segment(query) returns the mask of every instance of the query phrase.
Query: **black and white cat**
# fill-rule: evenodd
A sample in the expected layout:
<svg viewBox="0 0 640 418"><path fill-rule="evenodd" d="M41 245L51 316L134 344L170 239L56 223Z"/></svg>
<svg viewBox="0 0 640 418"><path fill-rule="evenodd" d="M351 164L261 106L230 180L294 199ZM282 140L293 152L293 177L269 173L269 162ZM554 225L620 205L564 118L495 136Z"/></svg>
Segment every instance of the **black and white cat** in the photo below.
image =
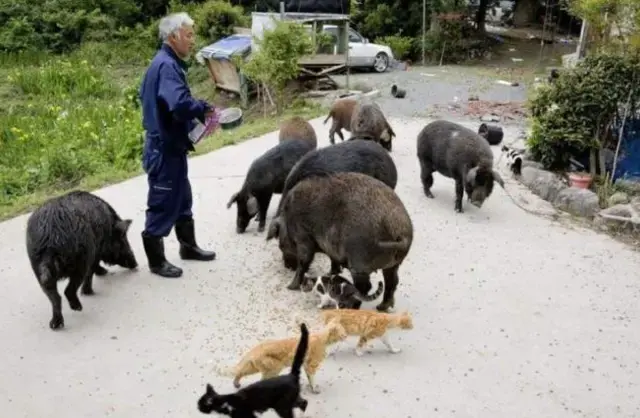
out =
<svg viewBox="0 0 640 418"><path fill-rule="evenodd" d="M360 294L352 283L342 276L337 274L326 275L315 277L306 277L302 286L302 292L312 292L320 297L320 302L317 307L321 309L329 307L334 307L340 309L351 309L358 308L362 302L369 302L374 300L380 296L383 292L383 281L379 282L377 290L373 294L364 296Z"/></svg>
<svg viewBox="0 0 640 418"><path fill-rule="evenodd" d="M518 149L514 148L504 145L501 150L506 157L506 165L512 172L515 176L520 176L522 172L523 162L523 157L525 150Z"/></svg>

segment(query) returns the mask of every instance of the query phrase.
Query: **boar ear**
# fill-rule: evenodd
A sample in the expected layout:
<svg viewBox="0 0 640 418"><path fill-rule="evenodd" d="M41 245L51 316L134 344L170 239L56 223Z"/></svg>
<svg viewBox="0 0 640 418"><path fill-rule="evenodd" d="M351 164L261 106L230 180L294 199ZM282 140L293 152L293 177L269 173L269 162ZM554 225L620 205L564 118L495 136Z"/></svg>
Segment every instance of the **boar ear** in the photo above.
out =
<svg viewBox="0 0 640 418"><path fill-rule="evenodd" d="M279 236L279 231L280 227L279 222L279 218L274 218L276 219L273 219L269 227L267 234L266 241L268 241Z"/></svg>
<svg viewBox="0 0 640 418"><path fill-rule="evenodd" d="M504 190L505 184L504 186L504 182L500 174L495 170L492 171L494 179Z"/></svg>
<svg viewBox="0 0 640 418"><path fill-rule="evenodd" d="M227 209L229 209L232 205L232 204L236 202L239 194L239 192L233 194L227 204Z"/></svg>
<svg viewBox="0 0 640 418"><path fill-rule="evenodd" d="M131 219L127 219L125 220L121 220L117 221L115 226L117 230L121 232L125 236L132 222L132 220Z"/></svg>
<svg viewBox="0 0 640 418"><path fill-rule="evenodd" d="M466 181L469 183L474 184L475 182L476 176L478 171L478 167L476 166L468 171L466 178Z"/></svg>
<svg viewBox="0 0 640 418"><path fill-rule="evenodd" d="M258 211L258 203L256 198L252 195L251 195L247 201L247 210L250 216L254 216Z"/></svg>

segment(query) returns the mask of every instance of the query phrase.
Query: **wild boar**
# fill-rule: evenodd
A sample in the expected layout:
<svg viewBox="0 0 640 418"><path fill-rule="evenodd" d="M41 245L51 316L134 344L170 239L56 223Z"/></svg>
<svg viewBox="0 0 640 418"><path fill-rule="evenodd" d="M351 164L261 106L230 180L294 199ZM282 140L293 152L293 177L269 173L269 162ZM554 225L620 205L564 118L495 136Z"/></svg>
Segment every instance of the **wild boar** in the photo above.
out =
<svg viewBox="0 0 640 418"><path fill-rule="evenodd" d="M358 172L374 177L394 189L397 183L397 169L391 156L378 144L365 140L354 140L341 143L334 146L324 147L310 152L306 155L294 166L286 180L278 208L271 224L272 226L279 215L281 206L289 190L302 180L314 176L324 176L341 172ZM284 262L290 268L296 268L289 262Z"/></svg>
<svg viewBox="0 0 640 418"><path fill-rule="evenodd" d="M370 103L359 103L354 109L351 122L351 131L352 135L350 139L368 139L376 142L383 146L388 151L392 151L392 139L396 136L394 131L390 126L378 104L372 102Z"/></svg>
<svg viewBox="0 0 640 418"><path fill-rule="evenodd" d="M331 118L333 119L329 134L330 143L335 145L335 133L338 134L342 141L344 141L344 137L341 130L345 129L350 132L351 130L351 120L354 108L357 106L358 101L354 99L345 98L336 100L333 104L326 119L323 121L324 125Z"/></svg>
<svg viewBox="0 0 640 418"><path fill-rule="evenodd" d="M315 130L308 121L298 116L295 116L286 120L280 125L279 136L279 141L280 143L287 140L305 140L312 144L314 150L317 146L317 136Z"/></svg>
<svg viewBox="0 0 640 418"><path fill-rule="evenodd" d="M398 269L410 250L413 239L413 225L406 208L393 189L379 180L365 174L349 172L308 178L295 185L284 199L280 221L268 232L267 241L278 236L280 249L285 257L296 259L297 268L293 279L287 287L292 290L299 290L316 252L324 252L332 261L332 265L346 266L350 271L355 286L362 297L366 297L371 288L370 274L381 268L384 280L383 300L376 308L382 311L390 310L395 305L394 295L399 282ZM359 309L361 302L354 307Z"/></svg>
<svg viewBox="0 0 640 418"><path fill-rule="evenodd" d="M434 198L431 188L433 184L433 172L437 171L441 174L455 180L455 212L463 213L462 202L463 195L466 190L469 201L479 209L492 192L495 180L504 189L504 183L499 173L493 169L493 152L485 139L472 130L458 124L444 120L438 120L427 124L419 134L417 140L417 155L420 163L421 173L421 179L425 195L430 198Z"/></svg>
<svg viewBox="0 0 640 418"><path fill-rule="evenodd" d="M97 196L85 191L73 191L61 196L50 199L34 211L27 221L26 236L26 248L32 269L43 291L51 302L53 313L49 326L54 330L64 327L64 320L61 310L61 298L57 289L57 281L69 277L69 282L64 292L72 310L81 311L82 305L77 295L79 287L83 295L93 295L92 280L94 274L102 275L108 273L100 264L100 260L111 265L117 265L134 270L138 265L127 238L127 232L131 224L132 220L122 220L113 208L105 201Z"/></svg>
<svg viewBox="0 0 640 418"><path fill-rule="evenodd" d="M258 215L258 231L262 232L265 228L267 211L273 195L282 193L287 177L294 166L304 155L315 149L314 142L303 139L295 139L282 142L275 146L253 161L248 171L240 191L231 196L226 208L229 208L235 203L237 207L236 230L238 234L244 233L251 219Z"/></svg>

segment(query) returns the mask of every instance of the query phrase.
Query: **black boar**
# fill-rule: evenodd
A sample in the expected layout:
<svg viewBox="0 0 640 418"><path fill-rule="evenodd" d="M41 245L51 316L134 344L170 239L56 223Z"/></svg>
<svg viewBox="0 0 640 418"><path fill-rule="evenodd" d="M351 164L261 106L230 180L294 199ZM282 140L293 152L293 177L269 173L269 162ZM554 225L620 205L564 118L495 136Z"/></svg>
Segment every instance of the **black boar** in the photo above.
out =
<svg viewBox="0 0 640 418"><path fill-rule="evenodd" d="M277 221L281 206L289 190L302 180L312 176L324 176L335 173L344 172L357 172L369 175L381 181L394 190L397 183L397 169L391 156L378 144L365 140L352 140L328 147L321 148L308 153L296 164L289 174L284 185L279 206L270 227ZM286 268L295 268L291 261L285 261Z"/></svg>
<svg viewBox="0 0 640 418"><path fill-rule="evenodd" d="M314 149L317 147L317 136L315 131L308 121L298 116L295 116L286 120L280 125L279 136L279 142L294 139L309 141Z"/></svg>
<svg viewBox="0 0 640 418"><path fill-rule="evenodd" d="M297 269L288 289L299 290L316 252L324 252L332 261L332 267L347 266L351 273L355 287L364 298L371 289L370 274L382 268L385 285L383 299L376 309L384 311L394 307L394 297L398 282L398 269L409 251L413 238L413 225L406 208L393 189L379 180L362 173L339 173L328 176L307 178L299 183L285 196L280 219L274 229L270 229L267 241L278 235L280 248L284 256L296 259ZM361 307L359 302L354 308Z"/></svg>
<svg viewBox="0 0 640 418"><path fill-rule="evenodd" d="M360 103L354 109L351 122L351 131L352 135L350 139L368 139L376 142L383 146L388 151L392 151L392 140L395 134L385 117L380 107L375 103Z"/></svg>
<svg viewBox="0 0 640 418"><path fill-rule="evenodd" d="M253 161L248 171L241 189L230 198L226 208L231 207L234 202L237 207L236 232L240 234L245 232L250 220L258 214L258 232L264 231L267 211L273 195L282 193L287 177L294 166L300 159L315 148L312 142L302 139L287 140L278 144Z"/></svg>
<svg viewBox="0 0 640 418"><path fill-rule="evenodd" d="M330 143L335 145L335 133L338 134L342 141L344 141L344 137L341 130L345 129L350 132L351 130L351 121L354 109L358 103L358 100L346 98L336 100L333 104L326 119L323 121L324 125L331 118L333 119L329 134Z"/></svg>
<svg viewBox="0 0 640 418"><path fill-rule="evenodd" d="M417 154L421 169L421 179L425 195L430 198L435 198L430 189L433 184L433 172L437 171L441 174L455 180L455 212L463 213L462 200L465 190L471 203L479 208L492 192L495 180L504 189L504 183L499 173L493 169L493 152L485 139L472 130L458 124L444 120L438 120L427 124L418 135L417 144Z"/></svg>
<svg viewBox="0 0 640 418"><path fill-rule="evenodd" d="M110 204L99 197L84 191L73 191L62 196L51 199L36 209L28 219L26 233L26 247L31 266L42 289L52 303L53 315L49 325L52 330L64 327L64 320L61 311L61 298L57 289L57 282L67 276L70 280L64 292L72 310L81 311L82 305L77 294L79 287L84 296L93 294L92 282L93 274L103 275L107 271L99 265L100 261L110 265L117 265L134 270L138 265L127 238L127 233L132 220L122 220Z"/></svg>

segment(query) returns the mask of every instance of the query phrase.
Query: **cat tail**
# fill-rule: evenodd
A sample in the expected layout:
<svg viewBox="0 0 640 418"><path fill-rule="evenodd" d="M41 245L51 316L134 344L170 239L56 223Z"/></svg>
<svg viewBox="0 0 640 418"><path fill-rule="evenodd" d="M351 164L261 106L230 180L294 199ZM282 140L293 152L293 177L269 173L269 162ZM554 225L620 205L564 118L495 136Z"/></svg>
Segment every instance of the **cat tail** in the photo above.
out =
<svg viewBox="0 0 640 418"><path fill-rule="evenodd" d="M369 302L374 300L378 298L383 292L383 281L379 281L377 289L373 294L369 295L362 295L358 292L355 292L354 295L355 298L363 302Z"/></svg>
<svg viewBox="0 0 640 418"><path fill-rule="evenodd" d="M306 324L302 323L300 326L301 332L301 338L295 353L290 373L298 377L300 376L300 372L304 361L308 346L309 333Z"/></svg>
<svg viewBox="0 0 640 418"><path fill-rule="evenodd" d="M380 249L387 250L396 250L400 251L402 250L406 250L409 244L409 240L406 238L402 238L401 240L397 241L379 241L377 244Z"/></svg>

